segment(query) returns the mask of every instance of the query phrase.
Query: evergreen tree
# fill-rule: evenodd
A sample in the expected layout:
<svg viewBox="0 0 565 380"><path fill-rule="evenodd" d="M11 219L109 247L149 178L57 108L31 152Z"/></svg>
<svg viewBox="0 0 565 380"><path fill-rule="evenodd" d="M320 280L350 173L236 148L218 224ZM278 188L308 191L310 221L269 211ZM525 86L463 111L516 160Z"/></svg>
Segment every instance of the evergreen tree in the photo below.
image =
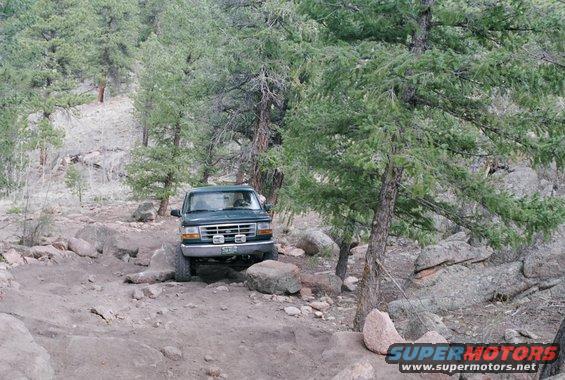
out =
<svg viewBox="0 0 565 380"><path fill-rule="evenodd" d="M139 7L135 0L98 0L86 1L82 5L93 16L89 19L88 30L84 38L88 45L88 57L90 70L98 86L98 101L103 103L107 84L110 83L119 89L121 84L129 82L135 55L140 30Z"/></svg>
<svg viewBox="0 0 565 380"><path fill-rule="evenodd" d="M20 84L27 100L20 110L19 119L26 119L29 113L39 112L39 118L26 129L28 147L40 149L40 164L45 165L47 158L47 151L50 144L57 145L61 142L62 132L53 128L51 117L56 108L67 108L84 102L87 98L70 92L76 85L76 79L80 74L84 52L81 41L75 38L84 23L85 15L77 0L64 0L56 1L38 0L29 6L29 8L12 19L12 27L15 31L8 49L7 60L13 76Z"/></svg>
<svg viewBox="0 0 565 380"><path fill-rule="evenodd" d="M135 99L136 115L147 128L149 145L139 147L134 151L132 163L128 167L128 182L136 194L142 196L153 196L160 200L158 215L164 215L167 210L170 196L176 194L179 184L193 182L191 170L195 156L194 147L202 142L203 135L207 133L206 124L198 118L199 105L203 96L201 95L200 78L206 70L203 47L205 33L204 22L210 21L205 4L184 2L171 2L162 13L162 28L159 35L153 35L143 44L141 61L143 66L140 76L140 89Z"/></svg>
<svg viewBox="0 0 565 380"><path fill-rule="evenodd" d="M354 325L360 329L368 312L378 305L382 261L391 228L399 224L401 233L429 227L425 211L442 214L496 246L520 243L539 231L548 232L564 220L563 200L536 196L517 198L497 188L491 177L476 169L489 160L527 160L536 165L555 163L561 168L563 161L563 118L558 106L563 84L563 66L552 48L559 47L563 14L558 2L513 1L439 2L424 0L412 2L355 0L327 2L302 0L302 10L319 22L326 36L325 44L304 87L301 101L294 105L294 115L285 144L303 143L289 149L290 165L314 171L307 182L330 191L335 186L337 195L350 191L346 186L349 180L365 206L371 208L370 236ZM343 215L360 207L345 201ZM458 200L450 203L442 198L448 191ZM475 212L459 208L469 204L478 205ZM501 111L495 105L503 101L510 106ZM332 206L341 205L339 198L329 199Z"/></svg>

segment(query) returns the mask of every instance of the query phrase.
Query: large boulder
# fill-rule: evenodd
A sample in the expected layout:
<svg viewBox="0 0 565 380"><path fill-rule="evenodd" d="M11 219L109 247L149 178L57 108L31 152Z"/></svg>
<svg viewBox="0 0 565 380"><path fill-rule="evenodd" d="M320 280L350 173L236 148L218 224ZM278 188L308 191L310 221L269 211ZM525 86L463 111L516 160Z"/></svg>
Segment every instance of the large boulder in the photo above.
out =
<svg viewBox="0 0 565 380"><path fill-rule="evenodd" d="M318 294L337 295L341 293L342 283L341 278L336 275L332 273L324 273L312 274L302 273L300 276L301 283L303 287L310 288L313 292Z"/></svg>
<svg viewBox="0 0 565 380"><path fill-rule="evenodd" d="M565 275L565 225L562 225L550 240L541 243L526 251L523 271L525 276L531 278L538 278L543 279L559 277Z"/></svg>
<svg viewBox="0 0 565 380"><path fill-rule="evenodd" d="M493 300L508 300L534 286L538 282L527 279L522 273L522 262L512 262L496 266L487 267L477 266L470 268L463 265L455 265L443 268L429 276L413 281L406 290L409 299L401 299L390 302L388 310L391 316L397 320L407 316L424 311L434 312L453 310Z"/></svg>
<svg viewBox="0 0 565 380"><path fill-rule="evenodd" d="M6 265L6 264L0 262L0 289L2 288L11 287L15 285L16 283L14 278L12 274L8 269Z"/></svg>
<svg viewBox="0 0 565 380"><path fill-rule="evenodd" d="M54 378L54 371L51 364L50 356L47 351L36 342L24 324L16 318L8 314L0 313L0 379L16 379L45 380Z"/></svg>
<svg viewBox="0 0 565 380"><path fill-rule="evenodd" d="M160 248L154 252L150 259L148 270L142 272L129 274L126 277L125 281L132 283L150 283L148 284L167 281L174 279L175 273L175 246L166 243Z"/></svg>
<svg viewBox="0 0 565 380"><path fill-rule="evenodd" d="M314 255L318 254L325 255L339 255L339 248L337 244L325 233L321 230L317 229L308 229L299 236L296 245L296 247L303 249L306 255Z"/></svg>
<svg viewBox="0 0 565 380"><path fill-rule="evenodd" d="M105 256L112 255L120 259L127 259L130 257L137 257L139 249L138 243L134 239L124 236L117 234L113 234L110 238L106 239L105 243L103 247L103 253Z"/></svg>
<svg viewBox="0 0 565 380"><path fill-rule="evenodd" d="M417 272L440 265L450 265L467 262L474 263L486 260L493 254L493 250L489 247L485 246L477 247L470 246L466 241L452 238L449 238L434 245L422 249L415 263L415 272ZM460 234L456 234L458 237Z"/></svg>
<svg viewBox="0 0 565 380"><path fill-rule="evenodd" d="M404 343L405 341L397 331L392 321L386 312L382 312L374 308L367 316L363 328L363 339L367 348L371 351L378 354L386 355L388 350L389 346L395 343Z"/></svg>
<svg viewBox="0 0 565 380"><path fill-rule="evenodd" d="M5 262L12 266L16 266L25 264L26 263L23 256L14 249L10 247L6 252L2 253L2 256Z"/></svg>
<svg viewBox="0 0 565 380"><path fill-rule="evenodd" d="M517 166L519 167L512 168L510 172L502 175L500 183L503 188L518 197L530 196L537 192L538 192L540 183L537 172L531 168L526 166Z"/></svg>
<svg viewBox="0 0 565 380"><path fill-rule="evenodd" d="M99 223L91 224L84 227L75 234L75 237L86 241L93 245L98 252L103 252L104 245L108 239L117 234L117 231L109 227Z"/></svg>
<svg viewBox="0 0 565 380"><path fill-rule="evenodd" d="M132 215L133 221L143 222L147 222L155 220L157 215L157 211L154 206L152 202L145 202L140 204L137 208Z"/></svg>
<svg viewBox="0 0 565 380"><path fill-rule="evenodd" d="M296 265L277 261L267 260L262 262L255 264L248 268L246 273L247 279L247 284L250 289L269 294L291 294L296 293L301 289L299 269Z"/></svg>
<svg viewBox="0 0 565 380"><path fill-rule="evenodd" d="M99 254L92 244L82 239L76 238L68 238L68 246L69 250L74 252L81 257L85 257L96 258Z"/></svg>
<svg viewBox="0 0 565 380"><path fill-rule="evenodd" d="M424 311L416 314L411 315L405 327L402 331L404 336L408 339L415 340L421 337L431 331L435 331L448 339L452 335L451 330L443 323L442 319L439 315L429 312Z"/></svg>
<svg viewBox="0 0 565 380"><path fill-rule="evenodd" d="M175 247L171 244L165 243L162 247L156 250L152 255L150 259L149 268L155 271L175 271Z"/></svg>

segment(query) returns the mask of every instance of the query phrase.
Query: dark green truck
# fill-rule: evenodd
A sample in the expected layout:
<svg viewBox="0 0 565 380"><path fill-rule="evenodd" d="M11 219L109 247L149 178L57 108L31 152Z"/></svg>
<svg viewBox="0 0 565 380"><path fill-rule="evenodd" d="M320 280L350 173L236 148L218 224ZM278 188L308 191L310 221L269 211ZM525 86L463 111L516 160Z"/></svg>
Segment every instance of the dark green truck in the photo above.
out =
<svg viewBox="0 0 565 380"><path fill-rule="evenodd" d="M241 260L249 262L258 262L264 260L277 260L278 254L274 245L272 234L271 219L268 212L272 206L268 204L262 205L258 195L251 186L211 186L192 189L185 196L182 209L172 209L171 215L181 218L180 234L181 242L176 249L176 281L190 281L191 276L195 275L198 264L203 261L226 262Z"/></svg>

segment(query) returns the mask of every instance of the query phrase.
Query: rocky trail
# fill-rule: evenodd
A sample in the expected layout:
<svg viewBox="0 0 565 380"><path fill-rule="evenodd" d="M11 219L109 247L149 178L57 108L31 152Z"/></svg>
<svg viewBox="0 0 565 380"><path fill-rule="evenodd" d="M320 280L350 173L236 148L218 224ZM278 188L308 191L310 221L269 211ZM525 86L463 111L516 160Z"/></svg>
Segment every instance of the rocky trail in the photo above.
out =
<svg viewBox="0 0 565 380"><path fill-rule="evenodd" d="M194 281L182 284L171 280L155 283L130 283L140 273L162 273L167 271L167 247L176 241L176 219L168 217L145 223L130 220L135 203L87 208L80 215L57 210L52 217L52 236L44 238L43 246L27 249L10 242L18 227L3 228L4 256L13 261L14 256L6 253L16 251L21 262L0 263L0 312L8 338L0 344L0 355L21 351L23 358L13 355L8 369L2 373L33 379L53 378L70 379L160 378L313 379L407 378L397 368L384 362L384 357L368 350L362 334L349 331L356 301L355 293L332 277L332 257L305 255L303 247L308 251L328 242L306 227L313 222L297 219L291 228L280 223L277 228L280 239L280 264L300 269L299 293L288 295L266 294L250 289L250 274L221 265L201 267ZM395 324L385 315L377 318L375 332L385 326L385 337L379 331L373 341L416 339L432 329L440 333L439 341L498 341L502 340L551 341L563 312L561 282L545 280L546 288L537 288L528 295L503 302L478 300L474 303L465 298L487 294L496 283L473 277L474 266L480 265L483 276L496 269L483 268L485 251L470 249L479 259L468 267L455 263L432 268L448 273L438 279L429 274L422 276L423 267L439 260L442 244L422 251L405 241L392 244L387 257L387 266L394 277L384 282L386 298L382 309L390 312ZM458 291L461 304L442 305L442 280L452 288L449 272L463 272L482 284L468 294L463 288ZM91 240L92 257L54 248L63 240L73 241L73 235ZM349 261L349 274L360 277L364 246L353 248ZM396 287L400 283L413 300L404 299ZM528 280L522 274L514 273L517 282ZM435 337L426 334L423 341L434 341ZM46 255L36 259L31 256L46 251ZM346 285L355 291L355 282ZM371 351L380 352L379 343ZM477 310L477 301L485 306ZM440 298L424 301L429 296ZM442 243L452 244L455 238Z"/></svg>

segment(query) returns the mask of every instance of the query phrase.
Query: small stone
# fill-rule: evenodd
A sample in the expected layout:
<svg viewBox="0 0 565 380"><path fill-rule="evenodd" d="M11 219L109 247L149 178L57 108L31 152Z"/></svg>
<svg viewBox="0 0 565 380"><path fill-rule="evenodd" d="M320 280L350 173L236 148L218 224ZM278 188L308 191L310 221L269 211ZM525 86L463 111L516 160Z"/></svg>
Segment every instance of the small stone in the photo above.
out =
<svg viewBox="0 0 565 380"><path fill-rule="evenodd" d="M301 314L301 310L296 307L292 306L289 306L284 308L285 313L290 316L297 316Z"/></svg>
<svg viewBox="0 0 565 380"><path fill-rule="evenodd" d="M91 313L95 314L101 317L107 322L109 322L114 319L114 313L109 309L103 306L97 306L90 309Z"/></svg>
<svg viewBox="0 0 565 380"><path fill-rule="evenodd" d="M171 360L176 361L182 359L182 353L180 349L176 347L172 346L166 346L161 349L161 351L164 356Z"/></svg>
<svg viewBox="0 0 565 380"><path fill-rule="evenodd" d="M287 250L285 254L288 256L295 257L301 257L305 255L305 251L303 249L299 248L291 248L293 249Z"/></svg>
<svg viewBox="0 0 565 380"><path fill-rule="evenodd" d="M197 307L197 305L192 303L189 303L184 306L187 307L193 309Z"/></svg>
<svg viewBox="0 0 565 380"><path fill-rule="evenodd" d="M313 309L309 306L301 306L300 309L301 313L305 315L307 315L313 312Z"/></svg>
<svg viewBox="0 0 565 380"><path fill-rule="evenodd" d="M226 286L223 285L221 286L216 287L216 290L219 291L225 292L229 292L229 288Z"/></svg>
<svg viewBox="0 0 565 380"><path fill-rule="evenodd" d="M206 373L207 375L212 377L217 378L222 376L222 372L220 368L215 366L207 369Z"/></svg>
<svg viewBox="0 0 565 380"><path fill-rule="evenodd" d="M95 276L93 275L89 275L87 279L89 282L94 283L95 281Z"/></svg>
<svg viewBox="0 0 565 380"><path fill-rule="evenodd" d="M153 299L157 298L161 293L162 295L162 289L160 286L154 285L151 285L144 287L142 290L145 296L146 296Z"/></svg>
<svg viewBox="0 0 565 380"><path fill-rule="evenodd" d="M221 310L224 311L228 310L228 307L227 306L223 306L222 305Z"/></svg>
<svg viewBox="0 0 565 380"><path fill-rule="evenodd" d="M303 300L308 301L313 300L314 298L313 294L311 289L307 287L302 287L300 290L300 296Z"/></svg>
<svg viewBox="0 0 565 380"><path fill-rule="evenodd" d="M102 286L96 284L92 286L92 290L97 291L102 291L103 287L102 289Z"/></svg>
<svg viewBox="0 0 565 380"><path fill-rule="evenodd" d="M324 315L323 312L319 311L314 311L314 316L317 318L323 318Z"/></svg>
<svg viewBox="0 0 565 380"><path fill-rule="evenodd" d="M140 300L144 298L145 296L144 292L140 289L134 289L134 291L132 293L132 298L138 300Z"/></svg>
<svg viewBox="0 0 565 380"><path fill-rule="evenodd" d="M309 306L319 311L323 312L327 311L331 307L329 303L325 301L314 301L309 303Z"/></svg>
<svg viewBox="0 0 565 380"><path fill-rule="evenodd" d="M208 354L204 356L204 360L207 362L211 362L215 360L214 359L211 355Z"/></svg>
<svg viewBox="0 0 565 380"><path fill-rule="evenodd" d="M343 282L343 284L342 288L347 291L353 292L356 291L357 287L357 284L359 280L357 277L351 276L347 276Z"/></svg>

